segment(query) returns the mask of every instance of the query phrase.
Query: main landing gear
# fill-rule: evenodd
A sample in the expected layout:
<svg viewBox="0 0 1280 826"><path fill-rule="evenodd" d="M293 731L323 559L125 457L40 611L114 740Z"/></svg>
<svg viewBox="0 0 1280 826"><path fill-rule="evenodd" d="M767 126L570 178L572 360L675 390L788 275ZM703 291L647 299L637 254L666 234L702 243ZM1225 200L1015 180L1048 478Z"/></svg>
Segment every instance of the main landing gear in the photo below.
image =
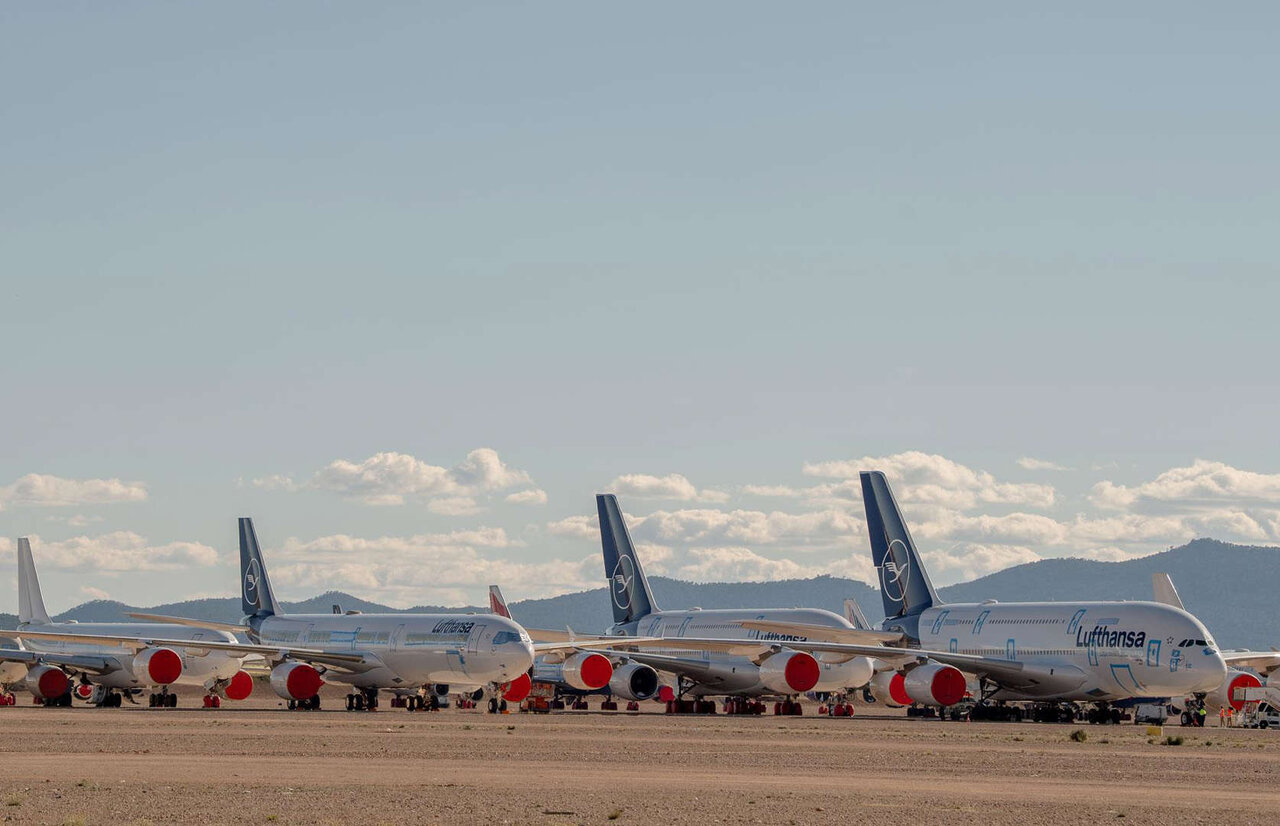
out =
<svg viewBox="0 0 1280 826"><path fill-rule="evenodd" d="M289 699L287 708L290 710L298 710L302 711L311 710L320 710L320 698L318 694L308 699L300 700Z"/></svg>
<svg viewBox="0 0 1280 826"><path fill-rule="evenodd" d="M490 697L488 704L488 713L505 713L508 709L508 704L506 700L498 697Z"/></svg>
<svg viewBox="0 0 1280 826"><path fill-rule="evenodd" d="M167 687L162 687L160 693L152 693L149 698L149 707L154 708L175 708L177 705L177 698L176 694L170 693Z"/></svg>
<svg viewBox="0 0 1280 826"><path fill-rule="evenodd" d="M374 711L378 709L379 701L377 689L361 689L346 696L346 710L351 711Z"/></svg>

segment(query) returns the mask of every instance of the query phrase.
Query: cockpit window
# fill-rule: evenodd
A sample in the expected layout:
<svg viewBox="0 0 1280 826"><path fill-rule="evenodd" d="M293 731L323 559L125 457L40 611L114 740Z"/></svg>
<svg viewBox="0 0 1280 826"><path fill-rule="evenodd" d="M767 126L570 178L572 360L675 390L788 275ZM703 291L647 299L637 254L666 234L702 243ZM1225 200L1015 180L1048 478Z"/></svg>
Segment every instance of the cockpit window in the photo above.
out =
<svg viewBox="0 0 1280 826"><path fill-rule="evenodd" d="M516 632L510 631L500 631L495 634L493 641L493 645L499 645L507 643L519 641L521 636Z"/></svg>

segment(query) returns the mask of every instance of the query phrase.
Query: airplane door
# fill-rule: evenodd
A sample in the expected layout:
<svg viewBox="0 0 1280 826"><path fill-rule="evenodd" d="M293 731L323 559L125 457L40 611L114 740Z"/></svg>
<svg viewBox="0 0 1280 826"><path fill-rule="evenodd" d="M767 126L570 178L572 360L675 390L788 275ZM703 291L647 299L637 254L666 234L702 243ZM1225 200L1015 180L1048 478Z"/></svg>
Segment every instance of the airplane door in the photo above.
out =
<svg viewBox="0 0 1280 826"><path fill-rule="evenodd" d="M1016 648L1015 639L1011 638L1007 640L1006 647L1006 658L1009 660L1016 660Z"/></svg>
<svg viewBox="0 0 1280 826"><path fill-rule="evenodd" d="M1161 645L1161 641L1157 639L1153 639L1148 643L1147 652L1147 666L1153 668L1159 666L1160 651Z"/></svg>
<svg viewBox="0 0 1280 826"><path fill-rule="evenodd" d="M1091 635L1088 645L1088 659L1090 666L1096 667L1099 663L1098 646L1096 636Z"/></svg>
<svg viewBox="0 0 1280 826"><path fill-rule="evenodd" d="M958 638L951 638L949 642L949 653L958 653Z"/></svg>
<svg viewBox="0 0 1280 826"><path fill-rule="evenodd" d="M481 649L490 647L488 644L492 641L495 632L488 623L476 623L468 637L466 650L468 654L478 654Z"/></svg>
<svg viewBox="0 0 1280 826"><path fill-rule="evenodd" d="M403 643L405 624L399 624L394 630L391 635L389 649L392 652L399 652L400 648Z"/></svg>

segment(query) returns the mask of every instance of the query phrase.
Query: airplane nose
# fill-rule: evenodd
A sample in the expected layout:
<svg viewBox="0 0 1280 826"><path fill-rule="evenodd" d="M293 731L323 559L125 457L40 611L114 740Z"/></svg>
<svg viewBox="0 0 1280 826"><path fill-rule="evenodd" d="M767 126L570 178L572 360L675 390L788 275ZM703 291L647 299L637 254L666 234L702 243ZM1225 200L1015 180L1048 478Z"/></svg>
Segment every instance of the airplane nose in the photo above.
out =
<svg viewBox="0 0 1280 826"><path fill-rule="evenodd" d="M1215 649L1205 657L1207 661L1205 665L1206 678L1201 690L1210 691L1215 690L1225 683L1227 676L1227 666L1220 652Z"/></svg>

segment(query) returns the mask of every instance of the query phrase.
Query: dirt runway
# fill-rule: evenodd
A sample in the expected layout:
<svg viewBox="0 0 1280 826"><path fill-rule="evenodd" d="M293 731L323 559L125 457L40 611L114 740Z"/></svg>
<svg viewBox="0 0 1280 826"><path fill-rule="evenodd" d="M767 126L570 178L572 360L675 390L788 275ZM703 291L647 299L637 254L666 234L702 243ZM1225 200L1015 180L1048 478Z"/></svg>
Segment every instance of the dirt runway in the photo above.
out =
<svg viewBox="0 0 1280 826"><path fill-rule="evenodd" d="M1178 747L1148 735L1145 727L946 723L864 715L852 719L683 717L592 713L486 715L477 711L410 712L386 709L373 713L276 711L273 701L255 699L248 707L201 710L0 708L0 820L17 823L609 823L630 824L795 823L1081 823L1120 819L1125 823L1273 823L1280 812L1280 732L1166 729L1187 739ZM1069 739L1076 727L1088 732L1085 743Z"/></svg>

